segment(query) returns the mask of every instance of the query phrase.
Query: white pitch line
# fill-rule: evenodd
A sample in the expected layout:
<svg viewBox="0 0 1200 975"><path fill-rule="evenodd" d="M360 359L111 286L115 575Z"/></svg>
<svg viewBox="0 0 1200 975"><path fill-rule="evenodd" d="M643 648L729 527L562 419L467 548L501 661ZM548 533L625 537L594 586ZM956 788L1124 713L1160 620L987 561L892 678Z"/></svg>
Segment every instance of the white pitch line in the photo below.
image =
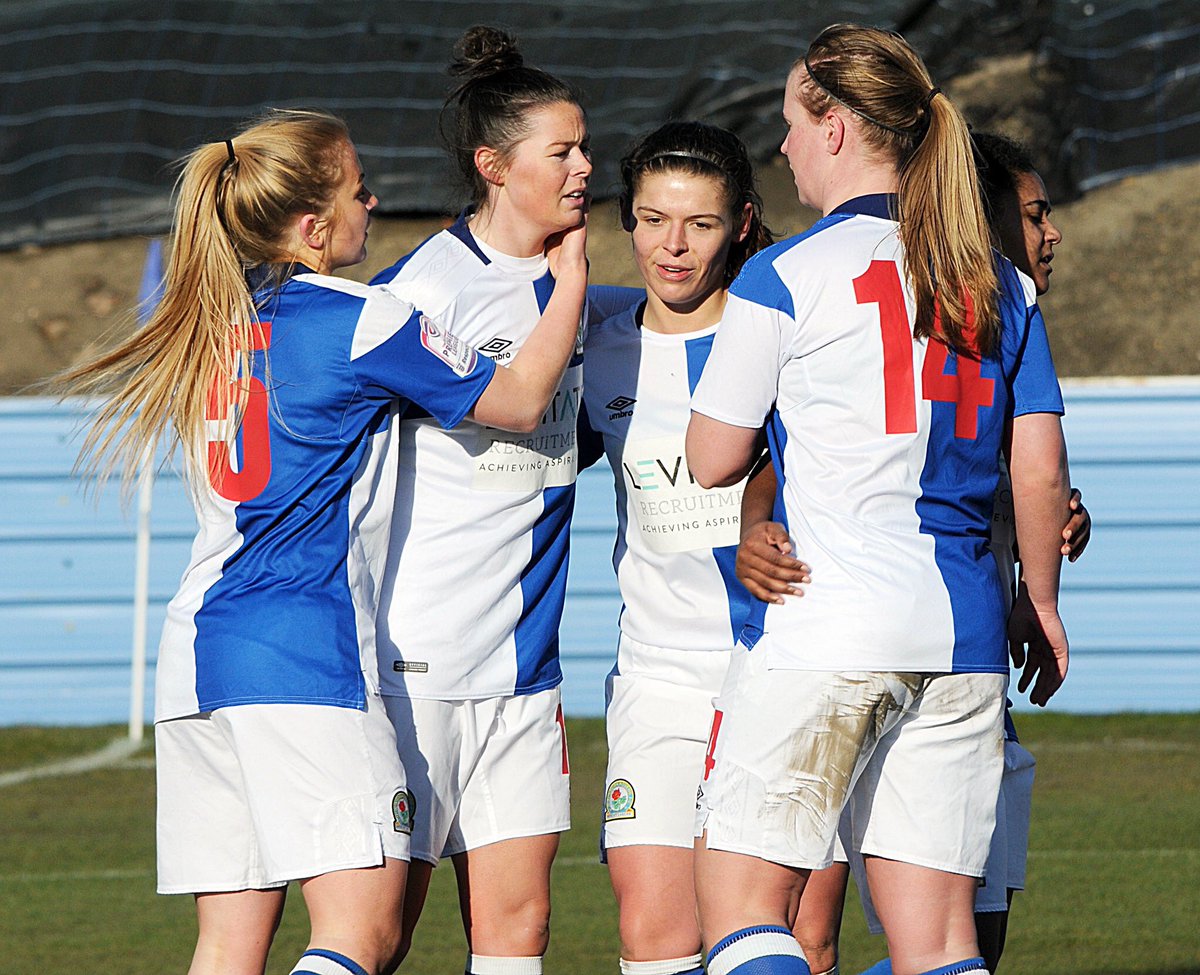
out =
<svg viewBox="0 0 1200 975"><path fill-rule="evenodd" d="M1200 742L1194 743L1182 741L1158 741L1146 739L1127 739L1068 742L1050 740L1030 740L1022 739L1022 743L1035 754L1041 753L1142 752L1192 752L1200 750Z"/></svg>
<svg viewBox="0 0 1200 975"><path fill-rule="evenodd" d="M72 882L95 880L109 880L151 878L156 875L152 869L111 869L90 871L33 873L29 872L0 875L0 883L14 883L25 882L30 883L67 881Z"/></svg>
<svg viewBox="0 0 1200 975"><path fill-rule="evenodd" d="M0 774L0 788L21 784L40 778L72 775L112 766L124 761L138 751L141 745L125 738L115 740L97 752L47 764Z"/></svg>

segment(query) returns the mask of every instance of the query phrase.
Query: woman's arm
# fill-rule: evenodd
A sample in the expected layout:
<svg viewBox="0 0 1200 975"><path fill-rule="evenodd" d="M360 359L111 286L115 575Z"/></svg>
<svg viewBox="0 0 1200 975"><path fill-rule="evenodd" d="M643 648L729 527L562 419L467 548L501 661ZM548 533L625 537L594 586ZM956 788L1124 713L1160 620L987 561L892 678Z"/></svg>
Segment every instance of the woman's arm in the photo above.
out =
<svg viewBox="0 0 1200 975"><path fill-rule="evenodd" d="M1033 684L1029 700L1042 707L1066 678L1069 646L1058 612L1059 577L1062 557L1062 513L1069 503L1069 476L1065 445L1058 414L1034 413L1016 417L1013 422L1010 475L1012 480L1015 521L1022 568L1022 582L1009 624L1010 649L1015 666L1024 668L1017 688L1020 693Z"/></svg>
<svg viewBox="0 0 1200 975"><path fill-rule="evenodd" d="M705 488L731 486L746 477L762 447L760 430L730 424L693 411L687 432L685 450L691 472L701 486Z"/></svg>

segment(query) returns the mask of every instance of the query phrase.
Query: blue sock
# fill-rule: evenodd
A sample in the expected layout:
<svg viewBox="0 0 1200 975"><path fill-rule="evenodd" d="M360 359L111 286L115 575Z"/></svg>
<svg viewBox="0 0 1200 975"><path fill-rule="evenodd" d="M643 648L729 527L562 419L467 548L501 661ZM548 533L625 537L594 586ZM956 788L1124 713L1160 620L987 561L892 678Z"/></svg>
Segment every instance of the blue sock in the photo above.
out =
<svg viewBox="0 0 1200 975"><path fill-rule="evenodd" d="M988 975L984 960L980 955L934 969L921 974L924 975L976 975L980 973Z"/></svg>
<svg viewBox="0 0 1200 975"><path fill-rule="evenodd" d="M892 975L892 971L891 962L889 957L884 958L859 974L861 975Z"/></svg>
<svg viewBox="0 0 1200 975"><path fill-rule="evenodd" d="M367 971L350 958L328 949L310 948L305 952L292 970L291 975L368 975Z"/></svg>
<svg viewBox="0 0 1200 975"><path fill-rule="evenodd" d="M709 975L812 975L799 946L789 929L776 925L762 925L742 929L729 935L712 948L708 955L707 966Z"/></svg>

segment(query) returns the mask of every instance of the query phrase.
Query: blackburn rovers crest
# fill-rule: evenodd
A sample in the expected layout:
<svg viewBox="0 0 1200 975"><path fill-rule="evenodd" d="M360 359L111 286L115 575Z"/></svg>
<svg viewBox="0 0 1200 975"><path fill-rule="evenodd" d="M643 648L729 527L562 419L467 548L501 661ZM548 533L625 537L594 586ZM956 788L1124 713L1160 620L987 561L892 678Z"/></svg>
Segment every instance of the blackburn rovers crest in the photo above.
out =
<svg viewBox="0 0 1200 975"><path fill-rule="evenodd" d="M605 822L626 819L636 818L635 803L635 789L627 779L615 779L608 786L605 799Z"/></svg>
<svg viewBox="0 0 1200 975"><path fill-rule="evenodd" d="M415 800L411 792L406 789L397 792L392 799L393 827L395 831L411 835L415 813Z"/></svg>

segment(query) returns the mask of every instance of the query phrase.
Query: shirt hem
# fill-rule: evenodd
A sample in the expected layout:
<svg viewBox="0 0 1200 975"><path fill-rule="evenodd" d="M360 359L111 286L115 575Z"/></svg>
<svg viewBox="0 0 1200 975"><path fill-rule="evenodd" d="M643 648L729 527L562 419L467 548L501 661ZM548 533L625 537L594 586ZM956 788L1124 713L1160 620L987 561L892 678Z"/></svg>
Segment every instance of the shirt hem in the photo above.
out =
<svg viewBox="0 0 1200 975"><path fill-rule="evenodd" d="M479 690L468 693L424 693L414 692L409 688L390 688L386 686L381 687L380 694L385 697L405 698L419 700L448 701L463 701L492 699L502 697L527 696L560 686L563 680L561 674L551 680L532 685L514 688L492 689Z"/></svg>
<svg viewBox="0 0 1200 975"><path fill-rule="evenodd" d="M366 710L366 697L355 699L331 698L317 698L305 696L282 697L268 695L264 696L243 697L199 702L194 706L186 709L174 708L155 713L154 723L212 712L225 707L259 704L294 704L337 707L362 711Z"/></svg>

